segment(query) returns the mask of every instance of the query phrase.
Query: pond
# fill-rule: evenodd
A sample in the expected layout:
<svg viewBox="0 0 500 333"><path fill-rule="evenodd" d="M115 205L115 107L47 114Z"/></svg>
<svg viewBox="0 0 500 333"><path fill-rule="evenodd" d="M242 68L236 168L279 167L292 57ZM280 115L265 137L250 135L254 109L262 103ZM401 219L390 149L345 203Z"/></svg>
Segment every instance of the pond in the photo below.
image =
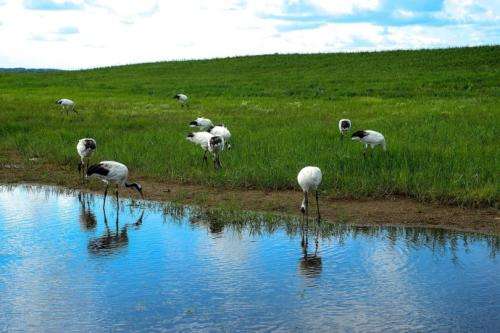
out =
<svg viewBox="0 0 500 333"><path fill-rule="evenodd" d="M108 200L103 211L102 196L66 191L51 187L19 185L0 187L0 331L187 331L198 330L221 331L303 331L307 329L318 331L346 330L365 331L500 331L500 264L497 254L500 248L500 237L433 229L393 227L353 227L310 220L307 230L300 219L244 212L237 213L149 202L120 201L119 210L114 200Z"/></svg>

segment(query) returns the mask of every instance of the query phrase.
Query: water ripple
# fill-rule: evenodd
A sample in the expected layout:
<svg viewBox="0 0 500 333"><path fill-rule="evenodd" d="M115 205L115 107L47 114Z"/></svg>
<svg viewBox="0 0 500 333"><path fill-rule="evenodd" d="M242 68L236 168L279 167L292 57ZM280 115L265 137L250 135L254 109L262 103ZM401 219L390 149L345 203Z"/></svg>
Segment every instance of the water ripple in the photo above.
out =
<svg viewBox="0 0 500 333"><path fill-rule="evenodd" d="M312 224L306 233L297 220L249 213L238 214L224 211L205 211L197 208L147 202L135 203L123 200L117 212L115 200L110 200L103 211L101 196L68 191L62 193L55 188L30 186L0 187L0 331L208 331L386 331L450 331L496 331L499 327L500 265L496 257L500 241L495 237L419 228L348 227L344 225Z"/></svg>

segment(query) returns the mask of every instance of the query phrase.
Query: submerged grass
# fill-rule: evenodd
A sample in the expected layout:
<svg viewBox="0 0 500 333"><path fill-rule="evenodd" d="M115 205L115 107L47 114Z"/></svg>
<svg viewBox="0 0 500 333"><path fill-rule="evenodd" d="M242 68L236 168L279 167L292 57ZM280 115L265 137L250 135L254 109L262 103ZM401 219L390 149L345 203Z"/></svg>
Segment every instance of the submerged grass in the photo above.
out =
<svg viewBox="0 0 500 333"><path fill-rule="evenodd" d="M500 46L474 48L349 54L265 56L199 61L156 63L71 72L0 74L0 152L15 151L27 159L37 157L48 163L76 169L76 141L82 137L94 137L99 144L94 160L118 160L128 165L132 174L161 181L204 184L211 186L271 189L296 189L296 174L304 165L317 165L324 171L323 191L334 197L378 197L388 195L406 195L422 200L473 206L495 206L498 201L498 147ZM222 156L224 168L220 173L202 166L201 150L185 140L190 128L186 125L199 115L229 126L233 136L233 149ZM385 153L377 150L364 159L361 145L338 138L337 121L343 117L351 118L355 129L375 129L386 135L389 150ZM78 115L66 115L58 111L54 101L63 96L77 101ZM185 92L192 98L189 108L180 108L171 97L178 92Z"/></svg>

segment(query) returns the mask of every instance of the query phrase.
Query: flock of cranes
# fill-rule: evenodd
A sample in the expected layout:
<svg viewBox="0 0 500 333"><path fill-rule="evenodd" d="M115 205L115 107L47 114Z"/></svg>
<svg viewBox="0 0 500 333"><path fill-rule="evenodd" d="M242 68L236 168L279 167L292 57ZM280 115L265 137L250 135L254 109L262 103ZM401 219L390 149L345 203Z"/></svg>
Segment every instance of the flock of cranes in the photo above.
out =
<svg viewBox="0 0 500 333"><path fill-rule="evenodd" d="M128 169L124 164L114 161L105 161L89 166L89 160L98 146L94 138L83 138L78 141L77 149L80 159L78 169L83 181L87 178L94 177L103 181L106 185L104 196L104 205L110 183L116 186L115 194L118 203L120 186L135 189L143 199L142 185L128 182ZM232 134L225 125L214 125L210 119L200 117L190 122L189 126L198 128L199 132L192 132L187 135L187 140L199 146L204 151L203 162L208 163L207 152L212 154L215 170L223 167L219 156L226 149L231 149L230 139ZM315 193L318 221L320 217L318 189L322 181L322 172L317 166L306 166L298 172L297 181L303 192L303 198L300 210L304 216L308 218L309 208L309 194ZM373 149L380 145L385 152L386 144L385 138L381 133L371 130L358 130L351 135L352 141L358 141L364 144L364 156L369 146ZM352 122L348 119L341 119L338 124L339 131L342 139L352 128ZM68 99L61 99L57 102L67 114L70 110L75 112L75 103ZM173 97L183 106L187 106L188 98L185 94L177 94Z"/></svg>

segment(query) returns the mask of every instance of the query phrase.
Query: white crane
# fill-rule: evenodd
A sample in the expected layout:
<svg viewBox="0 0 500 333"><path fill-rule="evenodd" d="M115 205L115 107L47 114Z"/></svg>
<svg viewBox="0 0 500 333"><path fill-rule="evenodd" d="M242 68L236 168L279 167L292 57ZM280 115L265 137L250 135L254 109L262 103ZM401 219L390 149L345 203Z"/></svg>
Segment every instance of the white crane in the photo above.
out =
<svg viewBox="0 0 500 333"><path fill-rule="evenodd" d="M207 131L213 135L222 137L224 140L225 146L227 146L227 149L231 149L231 144L229 143L230 137L231 139L231 134L227 127L225 127L222 123L221 125L217 125L210 128L209 127Z"/></svg>
<svg viewBox="0 0 500 333"><path fill-rule="evenodd" d="M174 95L174 99L178 100L178 101L181 105L181 107L187 104L188 100L188 99L187 95L179 93L179 94Z"/></svg>
<svg viewBox="0 0 500 333"><path fill-rule="evenodd" d="M105 204L106 198L109 185L112 183L116 185L116 192L117 205L118 203L119 196L118 190L119 186L124 186L128 188L134 188L141 196L143 198L142 186L137 183L128 183L128 168L124 164L114 161L103 161L93 165L88 168L86 173L87 177L95 177L103 181L106 185L104 196L103 207Z"/></svg>
<svg viewBox="0 0 500 333"><path fill-rule="evenodd" d="M223 168L222 167L220 159L220 154L224 149L225 143L224 139L220 136L213 136L210 140L208 150L212 153L214 160L214 168L217 169Z"/></svg>
<svg viewBox="0 0 500 333"><path fill-rule="evenodd" d="M383 150L386 151L386 142L384 136L380 133L376 131L370 130L359 130L352 134L352 140L357 141L364 143L364 154L366 154L366 151L369 145L373 150L376 146L381 145Z"/></svg>
<svg viewBox="0 0 500 333"><path fill-rule="evenodd" d="M83 182L85 175L85 159L90 160L91 155L93 154L96 149L96 141L92 138L84 138L79 140L76 147L78 155L80 156L80 161L78 165L78 170L82 177L82 182ZM87 161L87 167L89 163Z"/></svg>
<svg viewBox="0 0 500 333"><path fill-rule="evenodd" d="M199 127L202 131L206 131L214 127L214 126L211 120L206 118L200 117L189 123L190 127Z"/></svg>
<svg viewBox="0 0 500 333"><path fill-rule="evenodd" d="M341 136L342 140L343 139L345 134L351 129L352 125L351 121L348 119L341 119L338 124L339 129Z"/></svg>
<svg viewBox="0 0 500 333"><path fill-rule="evenodd" d="M220 155L221 151L223 151L225 146L224 137L216 136L210 133L206 132L194 132L187 135L187 140L192 142L200 146L204 151L203 160L206 164L207 160L207 152L212 153L214 160L214 167L217 169L221 168Z"/></svg>
<svg viewBox="0 0 500 333"><path fill-rule="evenodd" d="M315 191L317 207L318 221L320 218L319 203L319 199L318 188L321 183L322 179L322 174L321 170L317 167L313 166L307 166L300 170L298 174L297 179L299 185L303 191L304 197L300 209L303 214L307 217L308 213L309 206L308 195L310 192Z"/></svg>
<svg viewBox="0 0 500 333"><path fill-rule="evenodd" d="M72 111L76 113L75 106L75 104L73 100L63 98L57 101L56 104L61 105L61 110L66 112L67 113L70 111Z"/></svg>

